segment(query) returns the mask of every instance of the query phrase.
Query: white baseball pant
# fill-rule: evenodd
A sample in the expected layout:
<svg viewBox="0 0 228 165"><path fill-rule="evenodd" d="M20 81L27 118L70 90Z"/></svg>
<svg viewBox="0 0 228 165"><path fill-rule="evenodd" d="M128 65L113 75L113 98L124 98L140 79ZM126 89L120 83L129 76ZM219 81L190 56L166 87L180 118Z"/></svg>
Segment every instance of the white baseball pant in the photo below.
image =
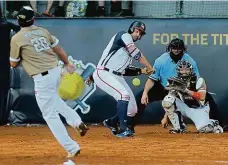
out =
<svg viewBox="0 0 228 165"><path fill-rule="evenodd" d="M57 92L58 87L61 79L61 68L59 67L55 67L55 68L48 70L48 74L43 76L40 74L33 76L35 88L35 94L38 105L42 113L42 115L48 126L55 137L65 150L70 153L73 153L79 150L80 148L77 142L71 139L65 127L60 118L59 114L60 114L65 118L67 123L74 128L75 128L80 125L82 121L80 117L77 113L77 112L70 108L59 96Z"/></svg>
<svg viewBox="0 0 228 165"><path fill-rule="evenodd" d="M209 116L209 112L210 110L209 105L197 108L190 108L182 101L178 98L176 98L176 106L178 111L180 111L183 116L187 117L193 121L197 129L198 130L199 130L205 126L212 123L211 122Z"/></svg>
<svg viewBox="0 0 228 165"><path fill-rule="evenodd" d="M135 98L133 93L131 89L126 82L123 76L119 76L102 69L96 69L94 73L93 72L93 77L94 81L99 88L111 96L117 101L120 100L129 101L127 115L130 117L134 117L137 112L137 106Z"/></svg>

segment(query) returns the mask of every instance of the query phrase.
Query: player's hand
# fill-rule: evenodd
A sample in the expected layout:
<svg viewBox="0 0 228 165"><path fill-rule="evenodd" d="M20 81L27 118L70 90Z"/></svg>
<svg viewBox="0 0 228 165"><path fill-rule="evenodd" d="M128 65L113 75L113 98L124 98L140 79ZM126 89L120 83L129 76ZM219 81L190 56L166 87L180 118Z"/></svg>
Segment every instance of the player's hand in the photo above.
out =
<svg viewBox="0 0 228 165"><path fill-rule="evenodd" d="M92 75L90 76L86 79L85 83L90 86L93 82L94 84L94 80Z"/></svg>
<svg viewBox="0 0 228 165"><path fill-rule="evenodd" d="M75 66L73 64L69 63L65 65L65 67L67 71L67 72L72 73L74 73L75 69Z"/></svg>
<svg viewBox="0 0 228 165"><path fill-rule="evenodd" d="M141 73L144 74L148 74L146 66L145 68L141 68Z"/></svg>
<svg viewBox="0 0 228 165"><path fill-rule="evenodd" d="M147 72L148 74L152 74L155 73L155 69L153 68L147 68Z"/></svg>
<svg viewBox="0 0 228 165"><path fill-rule="evenodd" d="M141 104L145 104L146 106L149 102L148 95L147 93L143 93L141 100Z"/></svg>
<svg viewBox="0 0 228 165"><path fill-rule="evenodd" d="M168 119L169 118L165 117L161 120L162 127L165 128L168 126Z"/></svg>
<svg viewBox="0 0 228 165"><path fill-rule="evenodd" d="M141 69L141 73L144 74L149 75L155 72L154 68L150 68L144 67L146 68Z"/></svg>

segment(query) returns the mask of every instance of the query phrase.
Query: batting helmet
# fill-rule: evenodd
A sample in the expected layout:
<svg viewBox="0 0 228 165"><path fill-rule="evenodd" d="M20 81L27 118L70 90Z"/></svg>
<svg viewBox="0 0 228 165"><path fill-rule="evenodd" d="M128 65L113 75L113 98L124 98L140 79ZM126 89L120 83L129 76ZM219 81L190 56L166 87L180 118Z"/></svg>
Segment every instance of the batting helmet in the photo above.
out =
<svg viewBox="0 0 228 165"><path fill-rule="evenodd" d="M178 77L180 77L182 79L186 81L186 80L190 80L193 75L194 75L193 71L193 67L191 63L185 60L182 60L178 62L177 67L177 73Z"/></svg>
<svg viewBox="0 0 228 165"><path fill-rule="evenodd" d="M138 29L143 32L142 33L144 36L146 34L145 30L146 32L146 26L143 22L139 21L134 21L130 26L128 30L129 35L130 34L133 33L135 29Z"/></svg>
<svg viewBox="0 0 228 165"><path fill-rule="evenodd" d="M23 6L20 10L17 15L17 19L20 26L25 27L31 26L34 22L35 14L33 10L30 6Z"/></svg>
<svg viewBox="0 0 228 165"><path fill-rule="evenodd" d="M170 51L172 49L178 49L184 51L182 52L186 52L187 49L184 43L184 41L178 38L176 38L172 40L171 41L167 47L167 51Z"/></svg>

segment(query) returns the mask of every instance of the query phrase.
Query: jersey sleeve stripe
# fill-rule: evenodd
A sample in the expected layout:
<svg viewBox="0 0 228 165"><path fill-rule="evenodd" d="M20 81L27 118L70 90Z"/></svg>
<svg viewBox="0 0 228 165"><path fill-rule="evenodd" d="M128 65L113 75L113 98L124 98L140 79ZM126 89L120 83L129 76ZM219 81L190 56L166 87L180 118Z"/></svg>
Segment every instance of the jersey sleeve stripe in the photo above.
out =
<svg viewBox="0 0 228 165"><path fill-rule="evenodd" d="M60 40L56 39L56 42L51 45L51 47L56 47L54 46L58 45L59 41Z"/></svg>
<svg viewBox="0 0 228 165"><path fill-rule="evenodd" d="M15 62L19 62L20 60L20 58L16 58L18 59L10 57L10 61Z"/></svg>
<svg viewBox="0 0 228 165"><path fill-rule="evenodd" d="M153 80L158 81L158 79L153 77L154 76L149 76L149 78Z"/></svg>

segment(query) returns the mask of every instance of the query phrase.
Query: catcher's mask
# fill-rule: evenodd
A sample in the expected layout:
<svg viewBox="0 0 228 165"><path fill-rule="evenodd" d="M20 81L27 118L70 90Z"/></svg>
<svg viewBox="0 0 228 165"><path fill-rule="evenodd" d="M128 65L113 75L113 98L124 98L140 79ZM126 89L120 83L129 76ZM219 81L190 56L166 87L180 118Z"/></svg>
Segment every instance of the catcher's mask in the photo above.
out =
<svg viewBox="0 0 228 165"><path fill-rule="evenodd" d="M190 81L191 77L194 76L193 69L193 67L191 63L187 61L183 60L184 61L179 61L179 63L177 65L177 72L178 78L179 76L182 80L186 81Z"/></svg>
<svg viewBox="0 0 228 165"><path fill-rule="evenodd" d="M172 40L171 41L167 47L166 51L171 52L172 52L172 49L179 50L182 54L187 51L187 49L184 43L184 41L178 38L176 38Z"/></svg>
<svg viewBox="0 0 228 165"><path fill-rule="evenodd" d="M143 22L139 21L134 21L130 26L128 30L128 33L131 34L133 33L135 29L138 29L141 33L141 37L139 38L140 40L142 36L146 34L145 30L146 32L146 26Z"/></svg>
<svg viewBox="0 0 228 165"><path fill-rule="evenodd" d="M30 6L23 6L20 10L17 15L18 24L22 27L28 27L32 25L33 25L35 16L35 14L33 10Z"/></svg>

